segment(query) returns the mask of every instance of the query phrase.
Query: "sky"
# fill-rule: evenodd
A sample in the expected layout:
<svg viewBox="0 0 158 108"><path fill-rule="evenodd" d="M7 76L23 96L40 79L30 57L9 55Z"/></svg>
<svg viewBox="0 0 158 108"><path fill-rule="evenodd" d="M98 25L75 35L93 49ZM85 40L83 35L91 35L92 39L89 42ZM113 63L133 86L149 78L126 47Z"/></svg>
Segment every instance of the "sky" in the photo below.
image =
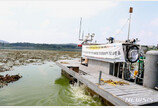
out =
<svg viewBox="0 0 158 108"><path fill-rule="evenodd" d="M46 0L48 1L40 0L39 2L38 0L30 1L32 0L26 1L7 1L0 1L0 40L4 40L10 42L20 42L43 43L47 43L51 44L58 43L58 44L63 43L81 43L78 41L79 31L79 25L80 17L84 18L83 19L82 24L82 31L83 29L86 36L89 33L95 33L94 39L99 43L105 43L107 38L111 36L118 40L123 40L127 39L128 29L128 25L127 21L129 17L129 6L133 7L133 11L131 21L130 38L139 38L140 42L138 43L145 45L154 45L158 44L158 1L129 1L107 0L92 0L78 1L80 0L72 1L65 0L55 1ZM122 31L120 29L123 27Z"/></svg>

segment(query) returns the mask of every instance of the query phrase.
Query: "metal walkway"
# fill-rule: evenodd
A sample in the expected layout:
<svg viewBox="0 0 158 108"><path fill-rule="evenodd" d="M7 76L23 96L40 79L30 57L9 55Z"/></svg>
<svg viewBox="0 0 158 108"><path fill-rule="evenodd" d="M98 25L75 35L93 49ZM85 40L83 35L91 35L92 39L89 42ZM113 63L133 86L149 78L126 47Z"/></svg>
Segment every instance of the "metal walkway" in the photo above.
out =
<svg viewBox="0 0 158 108"><path fill-rule="evenodd" d="M128 105L132 106L143 105L158 105L158 91L144 87L140 85L135 84L124 80L123 81L129 83L129 85L115 85L117 86L110 85L105 83L104 85L98 85L99 72L95 71L95 69L89 69L85 66L81 65L80 64L79 60L60 60L62 61L57 61L56 64L68 73L83 83L87 86L92 90L110 102L115 105L121 105L119 106ZM102 73L102 79L107 80L111 79L112 80L117 81L121 81L123 80L122 79L103 73ZM71 67L79 67L80 70L88 74L84 75L77 73L70 69L68 68Z"/></svg>

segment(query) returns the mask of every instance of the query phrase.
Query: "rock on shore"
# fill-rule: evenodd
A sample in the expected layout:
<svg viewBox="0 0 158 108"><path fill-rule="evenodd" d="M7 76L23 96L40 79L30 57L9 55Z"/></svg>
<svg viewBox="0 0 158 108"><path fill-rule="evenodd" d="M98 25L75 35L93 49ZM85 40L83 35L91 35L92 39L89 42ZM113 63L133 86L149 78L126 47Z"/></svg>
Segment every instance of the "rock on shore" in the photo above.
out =
<svg viewBox="0 0 158 108"><path fill-rule="evenodd" d="M6 85L9 85L7 84L18 80L23 76L18 75L20 74L16 75L8 75L8 74L4 76L2 75L0 75L0 88L1 88Z"/></svg>

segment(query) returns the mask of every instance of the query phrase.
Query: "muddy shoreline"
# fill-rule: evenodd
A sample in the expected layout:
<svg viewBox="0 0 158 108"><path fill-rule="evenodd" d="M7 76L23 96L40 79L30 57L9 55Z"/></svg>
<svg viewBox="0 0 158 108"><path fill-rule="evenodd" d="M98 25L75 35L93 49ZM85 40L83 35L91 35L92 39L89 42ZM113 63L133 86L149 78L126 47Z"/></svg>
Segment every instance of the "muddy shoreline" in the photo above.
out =
<svg viewBox="0 0 158 108"><path fill-rule="evenodd" d="M2 72L4 72L12 70L14 66L18 66L25 65L32 63L39 63L44 64L45 61L50 61L54 62L61 59L67 59L78 58L82 55L81 54L80 52L64 51L56 51L40 50L2 50L1 48L0 53L0 73ZM19 76L19 77L16 81L20 79L21 78L20 75L13 75L13 76L7 75L8 76L3 76L0 74L0 87L2 87L8 84L5 82L8 82L9 83L14 81L14 76L18 77Z"/></svg>
<svg viewBox="0 0 158 108"><path fill-rule="evenodd" d="M54 51L38 50L0 50L0 72L3 72L11 70L14 66L27 65L25 64L36 63L44 63L44 61L54 61L52 62L62 59L69 59L76 58L80 57L80 52L64 51Z"/></svg>

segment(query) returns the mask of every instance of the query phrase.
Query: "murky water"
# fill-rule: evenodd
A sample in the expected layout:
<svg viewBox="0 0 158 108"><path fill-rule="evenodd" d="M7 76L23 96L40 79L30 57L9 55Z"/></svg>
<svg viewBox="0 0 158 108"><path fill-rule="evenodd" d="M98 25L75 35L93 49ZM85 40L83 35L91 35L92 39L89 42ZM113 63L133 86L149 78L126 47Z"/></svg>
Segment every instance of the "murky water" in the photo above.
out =
<svg viewBox="0 0 158 108"><path fill-rule="evenodd" d="M42 106L72 106L76 105L78 106L97 105L97 106L101 105L101 104L100 100L96 97L90 97L92 96L86 94L84 89L86 88L84 86L80 86L80 87L76 84L73 86L69 84L69 80L63 76L61 74L60 68L53 63L52 62L48 62L45 64L39 65L35 65L31 64L24 66L15 67L13 71L9 71L0 74L8 74L6 73L12 74L16 74L20 73L23 77L19 80L4 87L0 89L0 105L10 105L15 106L13 105L22 106L26 106L24 105L31 106L37 105Z"/></svg>

